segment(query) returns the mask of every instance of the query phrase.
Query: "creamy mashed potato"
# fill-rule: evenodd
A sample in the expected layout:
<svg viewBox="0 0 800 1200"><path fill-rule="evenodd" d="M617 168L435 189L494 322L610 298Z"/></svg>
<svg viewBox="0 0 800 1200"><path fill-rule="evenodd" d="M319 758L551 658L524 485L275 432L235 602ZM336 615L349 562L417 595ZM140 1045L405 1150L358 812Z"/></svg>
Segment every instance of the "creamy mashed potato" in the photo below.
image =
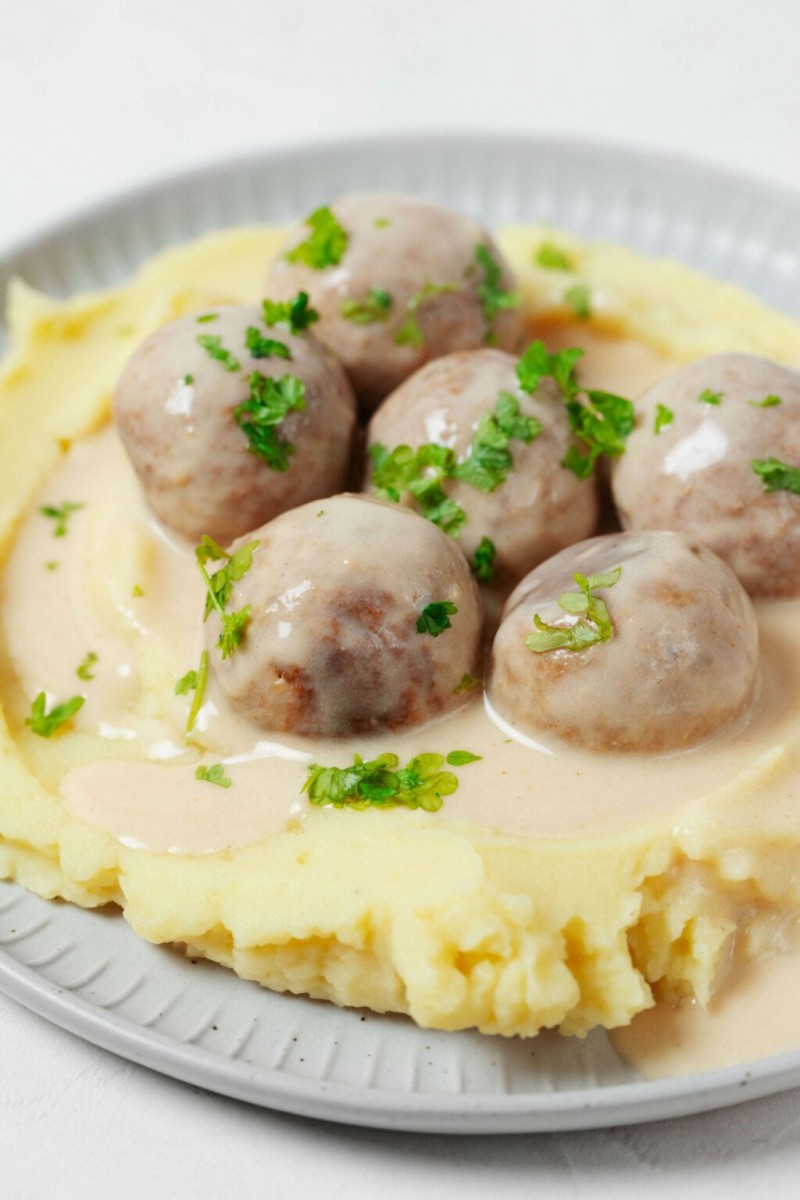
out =
<svg viewBox="0 0 800 1200"><path fill-rule="evenodd" d="M185 548L155 536L136 484L108 425L111 389L140 339L171 319L216 304L258 301L266 264L281 245L282 231L254 228L219 234L162 254L123 288L55 303L17 281L8 299L12 349L0 379L0 546L6 561L0 697L0 874L38 893L90 907L115 902L137 933L154 942L177 942L269 987L410 1016L424 1026L526 1036L550 1026L572 1035L624 1025L658 999L710 1001L730 965L784 949L800 908L800 641L797 604L758 605L767 683L751 728L704 751L662 760L566 757L557 762L514 743L473 704L451 720L372 745L314 746L318 761L346 764L354 751L393 750L402 756L465 745L483 759L459 771L459 789L438 812L312 809L300 794L310 755L295 741L238 747L212 722L188 748L181 740L186 708L174 694L175 679L196 662L203 588ZM682 362L730 348L800 363L800 326L744 293L679 266L548 230L514 227L497 239L519 273L531 331L543 332L551 346L585 344L592 383L624 389L627 370L646 385ZM84 690L88 701L72 727L45 741L24 726L45 663L56 696ZM74 679L76 662L100 640L120 670L96 692ZM226 754L235 785L227 790L193 783L196 763ZM56 540L38 508L67 499L86 505L71 518L69 536ZM541 244L556 244L568 254L569 269L550 270L534 262ZM157 596L164 577L187 602L176 611L161 612ZM575 286L589 288L591 321L574 318Z"/></svg>

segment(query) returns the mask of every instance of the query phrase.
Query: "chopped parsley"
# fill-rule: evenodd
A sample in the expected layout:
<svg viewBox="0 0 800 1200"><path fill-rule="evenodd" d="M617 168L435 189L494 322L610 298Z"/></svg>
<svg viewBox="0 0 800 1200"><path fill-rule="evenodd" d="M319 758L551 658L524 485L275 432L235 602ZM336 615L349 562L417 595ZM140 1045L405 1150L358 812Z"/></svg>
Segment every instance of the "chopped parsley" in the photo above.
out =
<svg viewBox="0 0 800 1200"><path fill-rule="evenodd" d="M84 703L84 696L77 695L47 711L47 698L45 692L40 692L33 701L30 715L25 722L36 735L48 738L69 721L80 709Z"/></svg>
<svg viewBox="0 0 800 1200"><path fill-rule="evenodd" d="M280 326L295 334L305 331L314 323L319 320L319 313L309 305L309 297L307 292L301 291L290 301L274 301L266 298L262 303L263 317L264 322L267 327Z"/></svg>
<svg viewBox="0 0 800 1200"><path fill-rule="evenodd" d="M198 780L208 782L224 788L230 788L232 785L230 778L225 775L223 766L220 762L207 767L200 765L196 768L195 777Z"/></svg>
<svg viewBox="0 0 800 1200"><path fill-rule="evenodd" d="M539 246L534 258L535 264L543 268L567 271L572 270L574 264L568 255L553 243L545 242Z"/></svg>
<svg viewBox="0 0 800 1200"><path fill-rule="evenodd" d="M427 753L413 757L406 767L398 769L399 759L395 754L385 753L366 763L357 753L352 766L341 768L310 765L308 778L302 788L311 803L318 806L330 805L341 808L365 809L369 807L404 807L432 812L441 808L443 797L457 791L458 779L450 772L440 770L446 760L441 754Z"/></svg>
<svg viewBox="0 0 800 1200"><path fill-rule="evenodd" d="M501 288L502 269L500 264L493 258L486 244L480 244L475 247L475 258L483 273L483 278L476 291L481 304L484 318L487 324L487 341L492 339L492 322L499 312L518 308L521 302L519 290L505 290Z"/></svg>
<svg viewBox="0 0 800 1200"><path fill-rule="evenodd" d="M459 290L459 285L454 283L435 284L427 281L422 288L408 301L407 307L408 315L403 325L394 337L395 344L402 345L408 345L415 349L421 348L424 344L425 338L418 322L417 312L423 302L433 296Z"/></svg>
<svg viewBox="0 0 800 1200"><path fill-rule="evenodd" d="M456 464L453 450L428 442L416 449L402 445L389 452L381 444L375 443L368 448L373 464L372 485L390 500L399 503L402 492L408 491L417 502L423 515L437 525L451 537L458 537L467 518L463 508L444 494L442 482L451 475Z"/></svg>
<svg viewBox="0 0 800 1200"><path fill-rule="evenodd" d="M215 321L218 317L218 314L213 312L196 316L196 323L207 323Z"/></svg>
<svg viewBox="0 0 800 1200"><path fill-rule="evenodd" d="M140 598L144 596L144 590L143 590L139 584L133 585L131 594L133 598Z"/></svg>
<svg viewBox="0 0 800 1200"><path fill-rule="evenodd" d="M697 397L698 402L713 406L719 406L722 400L723 392L714 392L710 389L706 388Z"/></svg>
<svg viewBox="0 0 800 1200"><path fill-rule="evenodd" d="M751 465L753 471L761 478L766 494L781 490L788 491L796 495L800 495L800 467L793 467L774 457L752 460Z"/></svg>
<svg viewBox="0 0 800 1200"><path fill-rule="evenodd" d="M473 762L482 760L482 756L475 755L468 751L460 750L450 751L446 757L447 764L453 766L462 766Z"/></svg>
<svg viewBox="0 0 800 1200"><path fill-rule="evenodd" d="M292 356L290 349L284 342L262 335L256 326L249 326L246 331L245 346L252 356L257 359L273 357L277 357L286 360L291 360Z"/></svg>
<svg viewBox="0 0 800 1200"><path fill-rule="evenodd" d="M230 554L205 534L195 552L198 566L205 583L207 592L204 614L204 621L214 609L218 612L223 627L217 644L224 660L235 652L243 640L252 612L251 605L230 613L225 610L231 597L234 583L242 579L252 565L252 555L260 544L257 540L247 543ZM206 562L226 560L211 576L206 569Z"/></svg>
<svg viewBox="0 0 800 1200"><path fill-rule="evenodd" d="M310 232L309 236L286 254L286 259L293 263L302 263L314 269L321 269L338 264L347 249L348 235L328 206L322 206L313 211L305 220Z"/></svg>
<svg viewBox="0 0 800 1200"><path fill-rule="evenodd" d="M84 508L84 504L65 501L59 506L47 505L40 508L40 513L54 521L53 537L66 537L68 520L71 514Z"/></svg>
<svg viewBox="0 0 800 1200"><path fill-rule="evenodd" d="M95 678L92 668L98 661L98 655L90 650L76 669L76 675L81 679L87 681Z"/></svg>
<svg viewBox="0 0 800 1200"><path fill-rule="evenodd" d="M225 370L231 373L239 372L241 365L239 361L228 349L223 346L221 335L198 334L196 340L198 345L205 349L210 358L221 363Z"/></svg>
<svg viewBox="0 0 800 1200"><path fill-rule="evenodd" d="M185 374L182 381L184 386L191 386L194 382L194 376L190 374Z"/></svg>
<svg viewBox="0 0 800 1200"><path fill-rule="evenodd" d="M494 578L494 563L496 555L496 548L494 544L487 536L483 536L480 541L470 561L471 568L477 580L481 582L490 583Z"/></svg>
<svg viewBox="0 0 800 1200"><path fill-rule="evenodd" d="M44 563L47 570L52 571L57 570L60 564L58 560L50 560Z"/></svg>
<svg viewBox="0 0 800 1200"><path fill-rule="evenodd" d="M421 634L427 633L436 638L445 630L452 627L449 616L457 614L458 610L455 604L450 601L431 602L423 608L416 622L416 631Z"/></svg>
<svg viewBox="0 0 800 1200"><path fill-rule="evenodd" d="M515 438L529 444L540 434L542 426L537 419L520 414L519 402L511 393L500 391L494 413L484 413L480 420L466 459L454 467L451 473L454 478L464 481L484 493L491 493L504 482L513 466L513 458L508 448L508 442Z"/></svg>
<svg viewBox="0 0 800 1200"><path fill-rule="evenodd" d="M350 298L343 300L341 307L341 312L344 317L356 324L365 325L387 320L392 304L392 298L389 292L382 288L371 287L365 298L361 300Z"/></svg>
<svg viewBox="0 0 800 1200"><path fill-rule="evenodd" d="M537 613L533 619L537 631L528 635L525 640L526 647L535 652L545 652L556 649L579 651L599 643L611 640L614 635L614 628L604 601L595 595L595 591L612 587L618 582L622 568L618 567L609 572L593 574L587 577L579 572L573 573L573 578L580 591L563 593L558 599L558 604L566 613L579 615L579 620L571 626L564 628L544 623Z"/></svg>
<svg viewBox="0 0 800 1200"><path fill-rule="evenodd" d="M198 670L190 670L175 683L175 695L185 695L190 691L194 691L194 698L187 718L186 733L187 737L192 733L197 716L202 706L207 682L208 666L208 651L204 649L201 654Z"/></svg>
<svg viewBox="0 0 800 1200"><path fill-rule="evenodd" d="M583 320L591 317L591 294L588 285L577 283L567 289L564 295L564 301L571 309L577 318Z"/></svg>
<svg viewBox="0 0 800 1200"><path fill-rule="evenodd" d="M290 411L299 411L305 408L305 385L297 377L286 375L277 381L258 372L253 372L249 378L250 396L234 409L234 417L248 439L250 452L264 459L272 470L283 472L288 471L290 457L295 453L295 445L280 438L276 430Z"/></svg>
<svg viewBox="0 0 800 1200"><path fill-rule="evenodd" d="M391 220L386 217L376 217L373 223L375 229L383 229L388 228L391 224Z"/></svg>
<svg viewBox="0 0 800 1200"><path fill-rule="evenodd" d="M662 430L672 425L674 420L674 412L665 405L658 403L656 409L654 420L654 432L658 435Z"/></svg>
<svg viewBox="0 0 800 1200"><path fill-rule="evenodd" d="M748 400L748 404L754 407L763 408L775 407L782 404L782 399L778 396L774 394L770 394L761 400Z"/></svg>
<svg viewBox="0 0 800 1200"><path fill-rule="evenodd" d="M475 687L480 685L481 680L467 672L462 678L458 685L453 689L453 695L457 695L463 692L471 690Z"/></svg>

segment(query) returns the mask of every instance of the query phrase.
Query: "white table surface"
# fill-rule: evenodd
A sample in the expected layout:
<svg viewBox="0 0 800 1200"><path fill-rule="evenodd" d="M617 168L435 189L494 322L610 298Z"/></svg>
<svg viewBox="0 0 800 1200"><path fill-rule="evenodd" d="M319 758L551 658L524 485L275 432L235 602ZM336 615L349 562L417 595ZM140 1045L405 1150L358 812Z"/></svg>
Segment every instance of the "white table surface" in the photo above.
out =
<svg viewBox="0 0 800 1200"><path fill-rule="evenodd" d="M472 0L76 0L0 0L0 245L7 245L83 205L141 182L233 154L347 134L437 129L531 132L586 137L687 156L800 189L800 7L791 0L596 0L496 0L489 5ZM192 1197L435 1198L632 1196L795 1197L800 1190L800 1091L705 1116L592 1133L462 1139L389 1134L342 1128L258 1110L163 1078L83 1043L0 996L0 1195L5 1200Z"/></svg>

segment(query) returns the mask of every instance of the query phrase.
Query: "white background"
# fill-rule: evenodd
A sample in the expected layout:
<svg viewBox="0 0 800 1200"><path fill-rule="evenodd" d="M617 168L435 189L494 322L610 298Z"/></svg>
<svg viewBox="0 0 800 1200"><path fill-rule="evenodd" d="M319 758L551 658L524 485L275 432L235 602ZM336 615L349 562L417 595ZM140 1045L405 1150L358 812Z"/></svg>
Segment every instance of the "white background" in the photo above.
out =
<svg viewBox="0 0 800 1200"><path fill-rule="evenodd" d="M800 189L800 6L793 0L672 0L660 4L641 0L493 0L147 0L139 3L0 0L0 245L5 246L85 204L156 177L235 154L353 133L436 130L516 131L571 135L686 156ZM6 1200L48 1197L170 1197L437 1198L630 1196L795 1197L800 1187L800 1092L701 1117L596 1133L462 1139L363 1132L271 1114L169 1081L84 1044L0 997L0 1195Z"/></svg>

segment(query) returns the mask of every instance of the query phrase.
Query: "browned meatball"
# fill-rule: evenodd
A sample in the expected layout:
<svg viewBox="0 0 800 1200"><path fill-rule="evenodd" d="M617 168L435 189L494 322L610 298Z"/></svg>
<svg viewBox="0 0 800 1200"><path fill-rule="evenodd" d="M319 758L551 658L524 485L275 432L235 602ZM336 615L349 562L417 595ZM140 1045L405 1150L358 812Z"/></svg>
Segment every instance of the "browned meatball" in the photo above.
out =
<svg viewBox="0 0 800 1200"><path fill-rule="evenodd" d="M560 464L572 440L562 396L552 379L544 378L532 396L520 387L514 356L492 348L455 353L438 359L419 370L386 400L369 423L368 442L391 450L403 445L416 449L429 442L451 449L462 466L467 459L480 462L481 437L488 448L488 474L478 470L473 483L450 477L442 488L467 516L457 538L464 553L471 559L483 537L490 539L496 550L494 570L497 583L512 583L538 563L565 546L588 536L595 529L598 504L594 479L581 480ZM492 442L497 436L497 426L486 421L497 413L501 394L518 406L519 418L508 427L515 430L504 448L514 461L508 470L497 471ZM416 502L408 491L403 491L402 502L415 506Z"/></svg>
<svg viewBox="0 0 800 1200"><path fill-rule="evenodd" d="M259 543L248 572L235 586L227 610L252 609L243 644L225 660L217 647L221 621L214 612L207 621L206 634L213 669L234 707L261 729L310 736L347 736L415 726L459 706L464 700L455 690L466 675L475 671L480 650L481 614L476 588L462 555L444 533L408 510L363 496L345 494L292 510L249 535ZM424 609L445 604L448 610L429 613L435 633L417 630Z"/></svg>
<svg viewBox="0 0 800 1200"><path fill-rule="evenodd" d="M709 546L731 566L750 594L758 596L800 596L800 496L785 488L779 464L791 467L800 482L800 373L762 358L741 354L721 354L696 362L655 385L641 398L639 424L628 440L626 454L614 464L613 495L623 526L634 529L659 528L683 530Z"/></svg>
<svg viewBox="0 0 800 1200"><path fill-rule="evenodd" d="M691 747L727 728L745 715L754 697L758 671L758 631L751 602L732 571L706 547L675 532L620 533L592 539L566 549L531 572L512 593L494 643L487 693L493 708L514 728L533 737L546 734L591 751L635 751L657 753ZM584 590L572 577L579 572L589 581ZM534 615L557 632L535 627ZM599 600L607 611L591 612ZM567 639L579 649L556 643ZM591 580L592 575L607 575L605 580ZM533 637L535 649L525 642Z"/></svg>
<svg viewBox="0 0 800 1200"><path fill-rule="evenodd" d="M364 411L371 412L382 399L423 363L455 350L478 347L488 342L513 351L523 332L514 275L485 229L476 220L412 196L358 192L332 202L330 210L347 238L328 242L332 253L305 254L303 258L328 264L317 266L296 257L298 246L307 243L314 221L292 231L286 249L273 263L268 276L267 294L285 298L302 289L309 293L321 319L315 330L338 356L350 377Z"/></svg>
<svg viewBox="0 0 800 1200"><path fill-rule="evenodd" d="M193 541L207 533L222 544L297 505L340 489L344 483L355 420L355 400L345 374L332 354L309 333L294 334L281 327L267 329L257 307L223 307L198 317L185 317L156 332L138 348L123 371L114 395L114 413L120 435L144 488L147 501L163 523ZM258 338L278 341L286 350L259 357L267 347ZM265 406L255 413L236 409L251 399ZM253 350L246 349L247 329L254 329L259 338L249 337ZM277 407L279 422L271 426L268 411Z"/></svg>

